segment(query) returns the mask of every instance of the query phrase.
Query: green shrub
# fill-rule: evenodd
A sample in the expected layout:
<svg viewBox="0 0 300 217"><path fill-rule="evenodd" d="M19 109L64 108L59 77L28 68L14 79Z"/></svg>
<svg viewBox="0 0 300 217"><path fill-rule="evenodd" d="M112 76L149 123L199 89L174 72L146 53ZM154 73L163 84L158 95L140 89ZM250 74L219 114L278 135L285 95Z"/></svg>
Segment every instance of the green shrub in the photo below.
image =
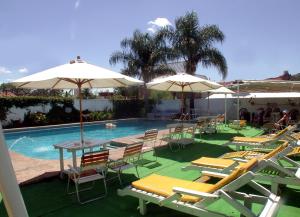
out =
<svg viewBox="0 0 300 217"><path fill-rule="evenodd" d="M70 112L66 112L66 107L69 107L67 106L62 106L54 105L49 111L46 115L48 119L50 124L59 124L73 122L78 122L80 117L79 111L72 106Z"/></svg>
<svg viewBox="0 0 300 217"><path fill-rule="evenodd" d="M89 116L90 120L93 121L98 121L112 119L113 117L113 112L109 110L105 109L107 110L101 111L95 111L90 113Z"/></svg>
<svg viewBox="0 0 300 217"><path fill-rule="evenodd" d="M28 126L44 125L48 124L48 120L45 114L41 112L31 113L29 110L24 116L24 118L23 125Z"/></svg>

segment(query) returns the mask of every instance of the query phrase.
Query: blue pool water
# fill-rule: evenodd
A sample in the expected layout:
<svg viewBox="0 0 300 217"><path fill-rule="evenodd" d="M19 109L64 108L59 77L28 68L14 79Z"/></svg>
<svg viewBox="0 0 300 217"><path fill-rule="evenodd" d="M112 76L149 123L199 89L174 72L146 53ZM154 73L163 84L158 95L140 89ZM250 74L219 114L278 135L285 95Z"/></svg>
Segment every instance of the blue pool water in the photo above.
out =
<svg viewBox="0 0 300 217"><path fill-rule="evenodd" d="M53 128L34 130L26 130L18 132L6 132L5 135L7 145L10 150L33 158L46 159L59 159L58 150L54 149L53 144L55 144L71 140L80 140L79 126L73 126L71 127L57 128ZM157 129L164 129L169 122L167 121L159 121L137 120L130 120L126 121L120 121L116 122L117 127L112 129L106 129L104 123L94 124L86 124L84 127L84 139L100 139L109 140L115 138L144 133L145 130L156 128ZM71 157L70 153L63 153L67 158Z"/></svg>

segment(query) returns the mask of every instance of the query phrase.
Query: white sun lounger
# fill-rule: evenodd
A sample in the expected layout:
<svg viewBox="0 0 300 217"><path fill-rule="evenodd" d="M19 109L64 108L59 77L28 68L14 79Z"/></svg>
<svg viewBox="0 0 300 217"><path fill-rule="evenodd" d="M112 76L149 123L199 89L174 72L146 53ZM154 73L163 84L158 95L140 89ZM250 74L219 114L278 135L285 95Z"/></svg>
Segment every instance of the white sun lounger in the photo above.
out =
<svg viewBox="0 0 300 217"><path fill-rule="evenodd" d="M187 181L168 177L161 176L154 174L134 182L129 186L117 192L121 196L132 196L139 199L139 210L142 215L146 214L146 204L150 202L162 206L195 216L208 217L222 217L227 216L226 214L218 211L213 211L207 208L209 205L221 200L225 202L226 206L230 206L246 217L253 217L257 216L262 217L269 217L276 216L280 197L270 192L270 191L254 181L253 182L254 173L250 171L244 173L246 167L233 171L230 175L214 173L213 176L224 177L222 180L215 184L211 184ZM237 191L240 187L247 185L259 192L259 195L255 194L245 194L247 193ZM263 205L261 212L258 215L251 210L252 203L259 203ZM256 159L252 159L251 164L256 163ZM251 166L249 161L248 166Z"/></svg>

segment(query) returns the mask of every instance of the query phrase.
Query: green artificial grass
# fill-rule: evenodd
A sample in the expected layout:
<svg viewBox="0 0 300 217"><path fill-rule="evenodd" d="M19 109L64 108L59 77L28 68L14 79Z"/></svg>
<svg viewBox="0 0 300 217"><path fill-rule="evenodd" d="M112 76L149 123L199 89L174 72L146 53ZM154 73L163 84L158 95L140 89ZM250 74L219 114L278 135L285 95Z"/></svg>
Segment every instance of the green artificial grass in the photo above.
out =
<svg viewBox="0 0 300 217"><path fill-rule="evenodd" d="M58 178L54 178L38 183L21 187L22 194L30 217L36 217L40 216L51 217L62 217L66 216L79 217L85 216L90 217L133 217L140 216L138 209L137 211L138 201L135 197L121 197L117 195L117 189L122 188L119 184L117 179L108 183L108 194L105 198L83 205L78 205L75 195L66 195L66 180L62 180ZM261 134L260 130L248 127L247 129L239 131L239 134L234 130L226 128L221 133L210 135L204 135L193 144L177 152L171 152L168 147L164 147L157 149L157 155L158 159L156 162L152 151L144 154L138 169L141 178L154 173L187 180L194 180L198 178L201 173L194 171L181 171L182 167L188 165L191 161L203 156L217 157L227 152L232 150L230 147L220 146L234 136L238 135L253 136ZM300 213L300 204L293 198L299 198L300 194L300 189L290 188L283 188L281 204L278 216L282 217L286 216L295 217ZM148 211L147 216L151 216L164 217L168 216L172 217L187 216L186 214L153 204L148 204ZM230 216L239 216L238 212L221 200L216 203L212 204L209 209L224 213ZM124 171L122 178L125 186L138 179L134 168ZM102 182L98 182L93 191L85 192L82 196L91 196L96 193L103 191ZM0 216L7 216L3 202L0 194ZM253 209L258 212L261 206L254 203ZM108 177L115 175L110 171Z"/></svg>

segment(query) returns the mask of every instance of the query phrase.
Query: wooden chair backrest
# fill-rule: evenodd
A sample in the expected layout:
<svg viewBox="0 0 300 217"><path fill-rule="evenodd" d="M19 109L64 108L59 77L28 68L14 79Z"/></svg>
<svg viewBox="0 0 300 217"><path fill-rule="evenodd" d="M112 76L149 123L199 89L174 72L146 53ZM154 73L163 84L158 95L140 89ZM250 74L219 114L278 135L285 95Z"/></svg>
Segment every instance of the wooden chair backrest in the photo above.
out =
<svg viewBox="0 0 300 217"><path fill-rule="evenodd" d="M136 157L137 157L141 154L143 145L142 141L141 143L136 144L134 145L130 145L126 146L123 157L125 159Z"/></svg>
<svg viewBox="0 0 300 217"><path fill-rule="evenodd" d="M109 155L109 151L107 150L100 150L102 151L87 152L82 155L81 160L81 166L80 164L81 171L106 167L107 165Z"/></svg>
<svg viewBox="0 0 300 217"><path fill-rule="evenodd" d="M146 141L152 141L157 139L158 131L157 129L153 129L145 131L145 134L143 140Z"/></svg>

